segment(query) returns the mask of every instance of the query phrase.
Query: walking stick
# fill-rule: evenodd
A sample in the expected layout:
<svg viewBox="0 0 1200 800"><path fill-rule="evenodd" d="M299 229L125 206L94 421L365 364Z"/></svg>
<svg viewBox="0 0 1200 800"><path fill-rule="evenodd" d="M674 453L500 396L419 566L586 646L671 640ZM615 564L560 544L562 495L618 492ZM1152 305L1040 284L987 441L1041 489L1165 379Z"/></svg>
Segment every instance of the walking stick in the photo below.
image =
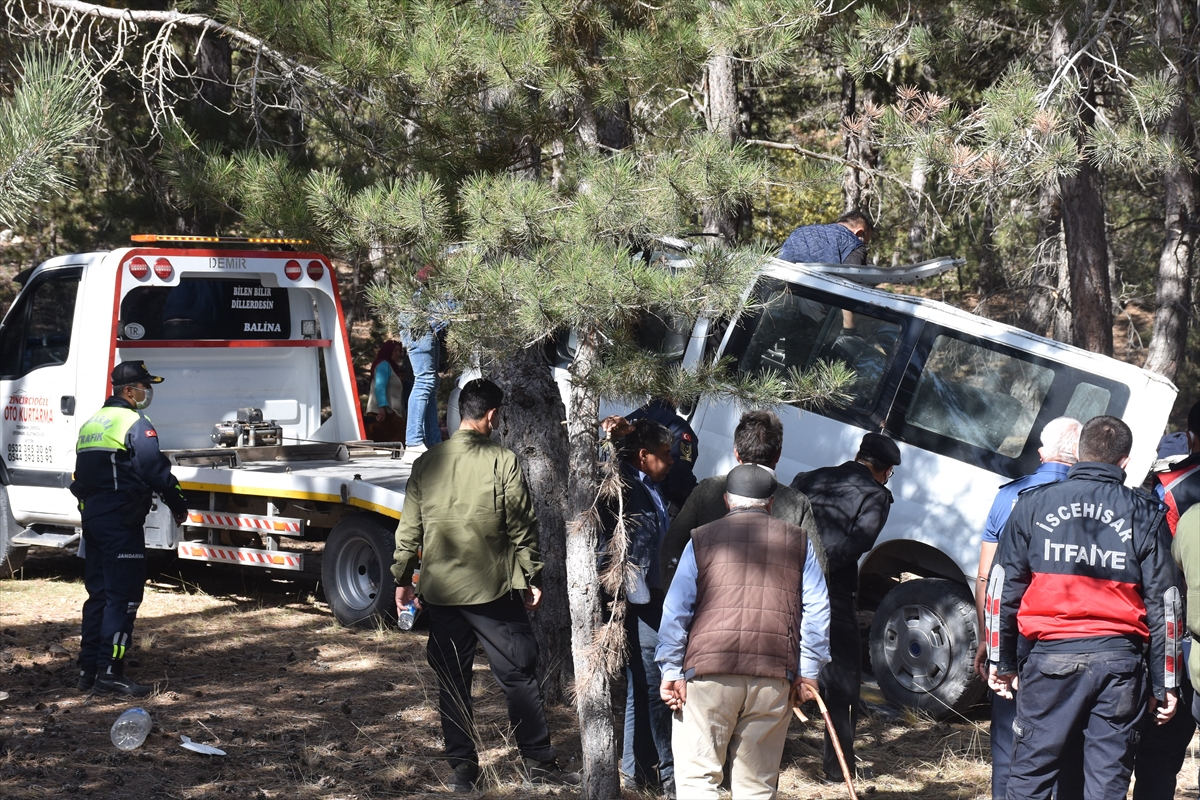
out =
<svg viewBox="0 0 1200 800"><path fill-rule="evenodd" d="M836 753L851 800L859 800L854 788L852 774L848 768L842 748L828 710L819 693L815 693L818 706L826 724L826 728ZM801 711L798 704L793 706L794 714L803 722L808 722L808 718Z"/></svg>

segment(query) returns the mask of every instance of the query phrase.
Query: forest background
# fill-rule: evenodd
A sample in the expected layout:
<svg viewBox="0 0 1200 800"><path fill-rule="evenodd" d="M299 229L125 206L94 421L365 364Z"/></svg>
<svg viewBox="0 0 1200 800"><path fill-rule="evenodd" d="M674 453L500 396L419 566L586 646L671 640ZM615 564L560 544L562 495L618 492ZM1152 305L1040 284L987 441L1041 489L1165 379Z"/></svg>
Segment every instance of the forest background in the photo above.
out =
<svg viewBox="0 0 1200 800"><path fill-rule="evenodd" d="M362 368L397 318L448 292L458 303L449 346L461 362L482 351L492 374L517 398L504 435L522 455L538 501L549 582L572 600L538 627L548 652L575 651L545 681L552 698L574 681L590 796L612 796L611 726L604 669L596 670L604 610L578 588L595 585L595 524L586 511L605 488L593 425L600 395L732 393L749 402L813 402L837 393L837 374L746 383L713 364L687 377L630 349L640 313L685 319L737 311L739 288L791 230L859 207L877 220L870 261L889 266L952 253L967 262L917 290L978 313L1146 366L1179 384L1176 425L1198 394L1195 317L1197 5L1175 0L830 3L819 0L530 0L183 0L177 3L4 0L5 26L0 38L0 196L22 202L0 202L0 256L10 297L16 272L54 255L123 246L137 232L305 237L343 264L346 313ZM569 328L579 332L568 426L546 432L545 420L568 417L550 380L532 381L545 342ZM632 263L639 244L660 235L686 236L706 245L689 275L665 275ZM433 264L432 290L415 300L416 271Z"/></svg>

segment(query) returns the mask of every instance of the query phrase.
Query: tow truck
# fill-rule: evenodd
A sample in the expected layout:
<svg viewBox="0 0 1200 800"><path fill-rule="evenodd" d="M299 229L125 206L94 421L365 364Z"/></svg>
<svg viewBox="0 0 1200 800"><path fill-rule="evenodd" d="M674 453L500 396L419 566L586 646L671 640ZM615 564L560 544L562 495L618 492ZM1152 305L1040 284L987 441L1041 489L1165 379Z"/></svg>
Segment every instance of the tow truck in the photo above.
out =
<svg viewBox="0 0 1200 800"><path fill-rule="evenodd" d="M139 235L133 247L56 257L16 276L22 288L0 325L0 397L3 401L0 470L0 561L8 573L18 568L31 546L77 548L82 534L78 504L69 491L77 430L111 393L110 372L119 361L138 359L163 378L149 412L189 503L188 519L178 526L157 497L144 525L148 549L174 551L180 559L293 572L305 569L305 541L324 541L320 580L334 616L344 625L372 625L395 616L394 585L388 568L409 469L396 450L366 440L335 271L325 255L293 249L304 244L296 240Z"/></svg>

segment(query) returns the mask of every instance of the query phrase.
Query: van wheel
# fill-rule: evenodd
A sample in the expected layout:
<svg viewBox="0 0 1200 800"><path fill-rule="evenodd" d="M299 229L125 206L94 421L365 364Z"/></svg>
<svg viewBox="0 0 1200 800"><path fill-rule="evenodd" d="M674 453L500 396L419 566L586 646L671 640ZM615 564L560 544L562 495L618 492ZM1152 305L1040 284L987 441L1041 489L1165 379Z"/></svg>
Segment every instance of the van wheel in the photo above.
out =
<svg viewBox="0 0 1200 800"><path fill-rule="evenodd" d="M396 620L394 580L390 571L395 547L393 530L373 515L355 515L342 520L334 526L325 544L322 559L322 581L327 600L337 621L346 626L370 627Z"/></svg>
<svg viewBox="0 0 1200 800"><path fill-rule="evenodd" d="M940 718L965 710L981 697L985 687L972 670L978 640L976 611L973 600L963 584L945 579L922 579L900 583L885 596L876 611L870 633L871 662L876 679L884 696L895 705L916 709Z"/></svg>
<svg viewBox="0 0 1200 800"><path fill-rule="evenodd" d="M12 578L23 565L30 548L26 546L20 547L10 547L6 557L0 563L0 579L7 579Z"/></svg>

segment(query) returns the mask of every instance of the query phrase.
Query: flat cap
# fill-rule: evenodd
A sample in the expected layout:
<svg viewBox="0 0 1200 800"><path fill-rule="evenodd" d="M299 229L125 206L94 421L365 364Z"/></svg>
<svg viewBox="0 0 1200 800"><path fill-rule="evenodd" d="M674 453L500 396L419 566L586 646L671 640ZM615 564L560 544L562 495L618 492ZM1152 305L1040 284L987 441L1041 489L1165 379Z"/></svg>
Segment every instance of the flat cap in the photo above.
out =
<svg viewBox="0 0 1200 800"><path fill-rule="evenodd" d="M864 435L860 445L859 452L882 464L893 467L901 464L901 455L897 444L891 439L879 433L870 432Z"/></svg>
<svg viewBox="0 0 1200 800"><path fill-rule="evenodd" d="M772 497L778 485L776 479L772 473L765 468L757 465L748 464L735 467L727 476L726 493L743 497L755 499L764 499Z"/></svg>

